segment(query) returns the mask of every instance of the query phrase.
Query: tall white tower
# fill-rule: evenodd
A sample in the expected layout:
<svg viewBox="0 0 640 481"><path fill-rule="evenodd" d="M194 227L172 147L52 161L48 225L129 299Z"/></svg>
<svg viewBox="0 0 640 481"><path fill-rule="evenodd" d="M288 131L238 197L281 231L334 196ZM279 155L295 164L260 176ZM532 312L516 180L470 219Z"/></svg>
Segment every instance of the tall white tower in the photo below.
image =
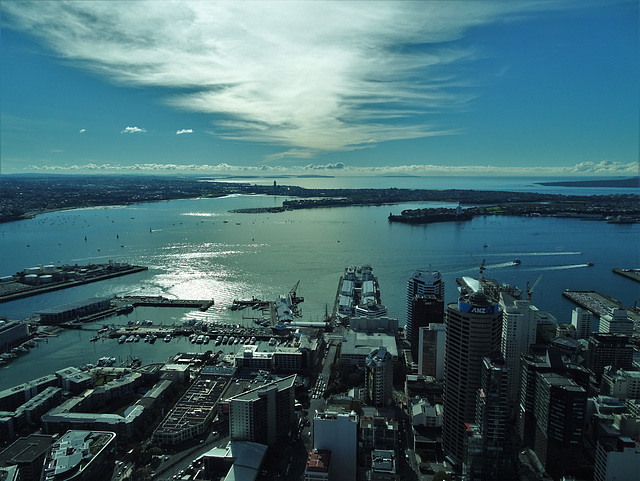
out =
<svg viewBox="0 0 640 481"><path fill-rule="evenodd" d="M538 309L527 300L519 300L506 293L501 292L499 304L503 314L501 345L501 353L509 370L507 395L509 408L512 414L518 400L518 384L520 369L520 355L528 352L530 345L536 343L536 333L538 314Z"/></svg>
<svg viewBox="0 0 640 481"><path fill-rule="evenodd" d="M592 330L592 325L593 315L590 311L577 307L572 312L572 318L571 323L576 329L578 339L587 339L591 336Z"/></svg>

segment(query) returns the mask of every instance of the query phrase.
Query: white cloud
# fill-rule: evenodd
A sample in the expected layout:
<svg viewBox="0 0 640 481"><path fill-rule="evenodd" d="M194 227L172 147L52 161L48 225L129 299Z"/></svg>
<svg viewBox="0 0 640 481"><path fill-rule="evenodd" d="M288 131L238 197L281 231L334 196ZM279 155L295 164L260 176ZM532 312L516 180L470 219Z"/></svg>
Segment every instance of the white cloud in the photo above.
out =
<svg viewBox="0 0 640 481"><path fill-rule="evenodd" d="M329 151L347 151L387 141L450 134L458 130L432 125L427 112L464 108L474 97L473 86L455 73L480 54L467 47L455 47L453 43L470 28L509 20L532 11L565 7L567 2L538 2L334 2L309 1L295 2L176 2L169 1L105 2L55 2L5 2L2 7L9 24L39 37L60 55L122 85L163 87L181 93L167 94L167 101L178 108L212 115L217 134L225 138L283 145L291 149L280 157ZM122 132L142 132L130 126Z"/></svg>
<svg viewBox="0 0 640 481"><path fill-rule="evenodd" d="M408 175L423 176L538 176L542 177L557 176L635 176L639 175L637 162L625 164L606 160L598 163L584 162L574 166L556 167L506 167L471 165L450 166L434 165L411 165L364 167L347 166L340 162L327 164L299 166L265 165L251 166L233 165L222 163L216 165L198 164L169 164L149 163L129 165L88 163L83 165L61 166L57 165L45 166L30 165L28 171L89 172L98 170L104 173L120 173L135 172L167 174L188 173L203 175L254 175L258 176L279 175L297 175L310 173L331 175L350 176Z"/></svg>
<svg viewBox="0 0 640 481"><path fill-rule="evenodd" d="M193 130L191 129L181 129L177 131L176 132L177 135L185 134L189 134L193 133Z"/></svg>
<svg viewBox="0 0 640 481"><path fill-rule="evenodd" d="M83 128L79 130L79 133L82 133L86 132L86 129Z"/></svg>
<svg viewBox="0 0 640 481"><path fill-rule="evenodd" d="M121 133L142 133L146 132L146 129L142 128L136 127L127 126L126 128L121 131Z"/></svg>

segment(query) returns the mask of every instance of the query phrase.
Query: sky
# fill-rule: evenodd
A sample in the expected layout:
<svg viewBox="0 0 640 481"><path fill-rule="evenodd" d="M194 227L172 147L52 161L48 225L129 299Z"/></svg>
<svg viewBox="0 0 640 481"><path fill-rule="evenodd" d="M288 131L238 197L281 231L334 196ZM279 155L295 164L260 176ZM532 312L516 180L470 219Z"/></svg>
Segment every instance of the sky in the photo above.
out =
<svg viewBox="0 0 640 481"><path fill-rule="evenodd" d="M0 173L125 173L223 175L371 175L445 175L638 176L640 91L639 10L638 1L400 1L383 2L293 1L232 2L146 1L3 1L0 5Z"/></svg>

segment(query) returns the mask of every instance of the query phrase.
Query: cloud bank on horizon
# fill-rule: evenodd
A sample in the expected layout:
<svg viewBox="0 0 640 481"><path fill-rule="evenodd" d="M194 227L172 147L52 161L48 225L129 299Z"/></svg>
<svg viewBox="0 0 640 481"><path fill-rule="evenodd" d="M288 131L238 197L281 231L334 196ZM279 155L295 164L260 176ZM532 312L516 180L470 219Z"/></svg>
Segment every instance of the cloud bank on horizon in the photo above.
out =
<svg viewBox="0 0 640 481"><path fill-rule="evenodd" d="M30 165L30 171L45 173L84 173L99 172L105 174L128 172L133 173L162 174L180 173L184 174L234 176L239 175L259 176L280 175L304 175L308 174L358 176L383 175L448 176L460 175L471 176L568 176L586 174L605 176L639 176L638 164L634 162L627 164L606 160L598 163L585 162L569 167L535 167L515 166L511 167L481 166L405 165L373 167L360 167L348 166L343 163L323 164L325 165L311 164L299 166L279 166L269 165L245 166L222 163L217 165L197 164L172 164L140 163L131 165L90 163L81 165L59 166L46 166Z"/></svg>
<svg viewBox="0 0 640 481"><path fill-rule="evenodd" d="M464 67L487 55L470 43L460 42L471 29L520 20L528 16L570 8L581 8L579 2L558 1L400 2L199 2L149 1L124 2L78 1L35 2L2 2L3 20L11 28L34 36L64 61L122 87L158 89L158 97L176 111L208 116L212 126L208 134L229 141L275 146L281 151L262 156L263 163L291 159L308 159L327 153L343 153L374 148L383 143L465 134L464 125L440 121L441 116L469 110L478 93L477 87L489 79L465 76ZM568 168L577 172L629 170L628 163L587 162ZM150 135L143 127L127 126L120 133ZM176 129L174 135L193 134L194 129ZM460 167L436 166L441 172L453 171ZM175 165L150 163L133 165ZM77 165L118 165L85 163Z"/></svg>

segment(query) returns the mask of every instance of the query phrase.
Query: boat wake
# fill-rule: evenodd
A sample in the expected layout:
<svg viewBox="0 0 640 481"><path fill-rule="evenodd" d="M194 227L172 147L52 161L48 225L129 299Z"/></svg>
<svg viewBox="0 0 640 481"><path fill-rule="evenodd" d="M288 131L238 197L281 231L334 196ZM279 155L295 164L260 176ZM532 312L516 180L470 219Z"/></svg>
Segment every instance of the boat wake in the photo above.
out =
<svg viewBox="0 0 640 481"><path fill-rule="evenodd" d="M580 264L556 266L539 267L535 270L542 271L562 270L580 268L586 267L590 267L590 264L586 263L585 263Z"/></svg>

